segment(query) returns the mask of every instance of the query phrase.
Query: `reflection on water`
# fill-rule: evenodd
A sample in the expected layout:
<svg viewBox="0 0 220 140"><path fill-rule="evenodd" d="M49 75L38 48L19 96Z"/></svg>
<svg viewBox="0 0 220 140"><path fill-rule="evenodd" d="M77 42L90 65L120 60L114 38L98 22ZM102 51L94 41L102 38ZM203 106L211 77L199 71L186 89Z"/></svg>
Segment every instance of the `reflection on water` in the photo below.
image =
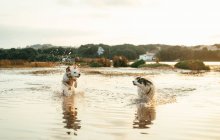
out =
<svg viewBox="0 0 220 140"><path fill-rule="evenodd" d="M145 104L147 103L141 103L137 104L137 113L135 115L135 119L133 123L133 128L143 129L144 128L151 128L148 126L153 124L152 121L155 120L156 116L156 114L155 107L151 105L152 106Z"/></svg>
<svg viewBox="0 0 220 140"><path fill-rule="evenodd" d="M66 119L62 122L66 125L64 127L68 129L67 134L71 135L71 129L73 129L74 135L77 135L77 130L81 128L80 120L78 119L77 118L77 109L74 104L74 95L70 96L64 96L63 99L63 108L62 106L63 112L63 119Z"/></svg>

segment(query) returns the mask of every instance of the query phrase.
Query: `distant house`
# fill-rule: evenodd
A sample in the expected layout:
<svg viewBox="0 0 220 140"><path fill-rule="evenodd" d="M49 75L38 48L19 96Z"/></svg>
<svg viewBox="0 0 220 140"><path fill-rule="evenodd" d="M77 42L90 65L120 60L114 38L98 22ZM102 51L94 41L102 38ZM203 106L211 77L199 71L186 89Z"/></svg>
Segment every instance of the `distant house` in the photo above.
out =
<svg viewBox="0 0 220 140"><path fill-rule="evenodd" d="M155 58L155 53L152 53L146 52L146 54L139 55L139 60L141 60L141 59L145 61L153 61Z"/></svg>
<svg viewBox="0 0 220 140"><path fill-rule="evenodd" d="M99 56L103 54L104 53L104 49L101 47L99 47L97 52Z"/></svg>

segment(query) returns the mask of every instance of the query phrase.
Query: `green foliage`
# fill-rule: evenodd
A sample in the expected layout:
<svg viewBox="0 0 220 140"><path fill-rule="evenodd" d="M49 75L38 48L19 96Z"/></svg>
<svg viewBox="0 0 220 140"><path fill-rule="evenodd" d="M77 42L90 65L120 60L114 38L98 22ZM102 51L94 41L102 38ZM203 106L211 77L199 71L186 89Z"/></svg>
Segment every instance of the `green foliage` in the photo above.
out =
<svg viewBox="0 0 220 140"><path fill-rule="evenodd" d="M128 65L128 59L126 57L122 56L114 56L113 61L113 66L116 67L127 67Z"/></svg>
<svg viewBox="0 0 220 140"><path fill-rule="evenodd" d="M93 67L102 67L104 66L100 63L96 62L93 62L88 66Z"/></svg>
<svg viewBox="0 0 220 140"><path fill-rule="evenodd" d="M196 60L189 60L185 61L181 61L176 64L175 65L176 68L184 69L195 70L209 70L211 69L207 66L205 66L205 65L202 61Z"/></svg>
<svg viewBox="0 0 220 140"><path fill-rule="evenodd" d="M157 53L156 55L159 61L164 61L187 60L197 60L208 61L220 61L220 50L212 51L206 48L202 49L198 49L202 46L189 47L175 46L163 45L159 44L139 45L126 44L116 45L111 46L103 44L90 44L82 45L78 48L61 46L54 46L49 44L45 44L41 45L36 43L36 45L28 46L25 48L20 48L14 49L16 48L6 49L0 49L0 60L4 59L15 60L40 61L60 61L64 58L73 58L77 57L84 58L95 58L102 57L110 59L113 59L114 56L125 56L129 60L134 60L138 59L139 55L147 53L145 51ZM104 53L100 56L98 56L97 51L100 46L104 49ZM220 48L220 44L213 45Z"/></svg>
<svg viewBox="0 0 220 140"><path fill-rule="evenodd" d="M140 54L145 54L147 50L148 51L157 51L160 49L156 48L161 45L143 45L137 46L130 44L115 45L111 46L102 44L88 44L86 45L81 45L78 49L78 55L81 57L93 58L100 57L105 57L111 59L113 59L114 56L124 56L130 60L134 60L138 58ZM104 50L104 54L100 56L98 56L97 51L99 47L102 47ZM166 47L165 45L164 47Z"/></svg>
<svg viewBox="0 0 220 140"><path fill-rule="evenodd" d="M136 68L140 66L141 65L145 64L145 61L141 59L142 60L138 60L131 64L130 66L134 68Z"/></svg>
<svg viewBox="0 0 220 140"><path fill-rule="evenodd" d="M167 61L184 60L194 60L211 61L220 61L220 50L213 51L209 50L206 48L199 50L198 48L201 46L190 47L172 46L171 47L163 48L157 53L157 59L158 57L160 61Z"/></svg>
<svg viewBox="0 0 220 140"><path fill-rule="evenodd" d="M186 60L191 58L193 56L192 52L190 48L177 46L173 46L165 49L163 49L159 52L158 52L157 56L160 60L165 61L174 61L178 59L182 60Z"/></svg>
<svg viewBox="0 0 220 140"><path fill-rule="evenodd" d="M164 67L172 67L170 65L166 64L156 63L152 63L154 64L144 64L139 66L139 68L145 68L143 67L151 68Z"/></svg>
<svg viewBox="0 0 220 140"><path fill-rule="evenodd" d="M38 61L61 61L63 57L68 57L72 58L76 56L77 52L77 48L68 48L58 47L54 46L52 47L49 45L44 46L43 44L41 48L40 45L34 45L34 47L30 46L26 47L27 48L17 49L13 48L9 49L1 49L0 52L0 60L3 59L16 60L20 59L18 60ZM37 49L33 48L35 47L39 48Z"/></svg>
<svg viewBox="0 0 220 140"><path fill-rule="evenodd" d="M102 44L89 44L85 45L81 45L78 49L78 52L79 56L84 57L90 58L105 57L109 56L109 48L110 46ZM100 56L99 57L97 52L99 47L102 47L104 50L104 54L103 54Z"/></svg>

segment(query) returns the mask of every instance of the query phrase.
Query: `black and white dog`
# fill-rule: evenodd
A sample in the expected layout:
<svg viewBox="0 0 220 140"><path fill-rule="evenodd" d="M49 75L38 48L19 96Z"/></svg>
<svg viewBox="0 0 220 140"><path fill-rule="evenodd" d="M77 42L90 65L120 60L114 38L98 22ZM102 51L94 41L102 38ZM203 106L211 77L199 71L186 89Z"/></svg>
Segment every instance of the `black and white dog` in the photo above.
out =
<svg viewBox="0 0 220 140"><path fill-rule="evenodd" d="M148 125L152 124L152 122L155 118L156 114L155 109L155 88L153 82L149 79L147 78L137 77L133 82L134 85L137 86L139 99L138 99L136 103L137 103L137 113L136 120L139 120L134 122L134 128L147 128L148 126Z"/></svg>
<svg viewBox="0 0 220 140"><path fill-rule="evenodd" d="M138 77L133 81L133 85L137 86L138 90L138 95L140 99L144 100L144 101L149 103L150 102L154 101L155 95L155 88L153 83L150 79L146 78Z"/></svg>
<svg viewBox="0 0 220 140"><path fill-rule="evenodd" d="M75 90L76 87L77 89L77 78L79 78L81 74L80 73L79 68L78 70L77 66L71 66L73 67L68 66L66 69L66 72L64 73L62 82L63 88L63 95L64 95L68 96L73 94Z"/></svg>

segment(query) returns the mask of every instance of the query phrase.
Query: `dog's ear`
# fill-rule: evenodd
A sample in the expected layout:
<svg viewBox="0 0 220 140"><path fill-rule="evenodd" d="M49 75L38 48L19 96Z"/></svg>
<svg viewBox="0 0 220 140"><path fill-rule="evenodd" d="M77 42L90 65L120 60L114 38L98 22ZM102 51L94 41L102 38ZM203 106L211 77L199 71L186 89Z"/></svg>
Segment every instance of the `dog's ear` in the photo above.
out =
<svg viewBox="0 0 220 140"><path fill-rule="evenodd" d="M147 85L147 81L144 79L142 79L143 84L146 86Z"/></svg>
<svg viewBox="0 0 220 140"><path fill-rule="evenodd" d="M142 78L139 76L135 78L138 80Z"/></svg>
<svg viewBox="0 0 220 140"><path fill-rule="evenodd" d="M70 68L69 65L66 69L66 72L70 72Z"/></svg>
<svg viewBox="0 0 220 140"><path fill-rule="evenodd" d="M147 84L149 84L153 85L153 83L151 81L147 80L146 79Z"/></svg>
<svg viewBox="0 0 220 140"><path fill-rule="evenodd" d="M147 85L151 85L152 83L152 82L146 79L142 78L142 80L145 86Z"/></svg>
<svg viewBox="0 0 220 140"><path fill-rule="evenodd" d="M140 81L142 83L146 86L147 85L151 85L152 83L152 82L144 78L141 78Z"/></svg>

